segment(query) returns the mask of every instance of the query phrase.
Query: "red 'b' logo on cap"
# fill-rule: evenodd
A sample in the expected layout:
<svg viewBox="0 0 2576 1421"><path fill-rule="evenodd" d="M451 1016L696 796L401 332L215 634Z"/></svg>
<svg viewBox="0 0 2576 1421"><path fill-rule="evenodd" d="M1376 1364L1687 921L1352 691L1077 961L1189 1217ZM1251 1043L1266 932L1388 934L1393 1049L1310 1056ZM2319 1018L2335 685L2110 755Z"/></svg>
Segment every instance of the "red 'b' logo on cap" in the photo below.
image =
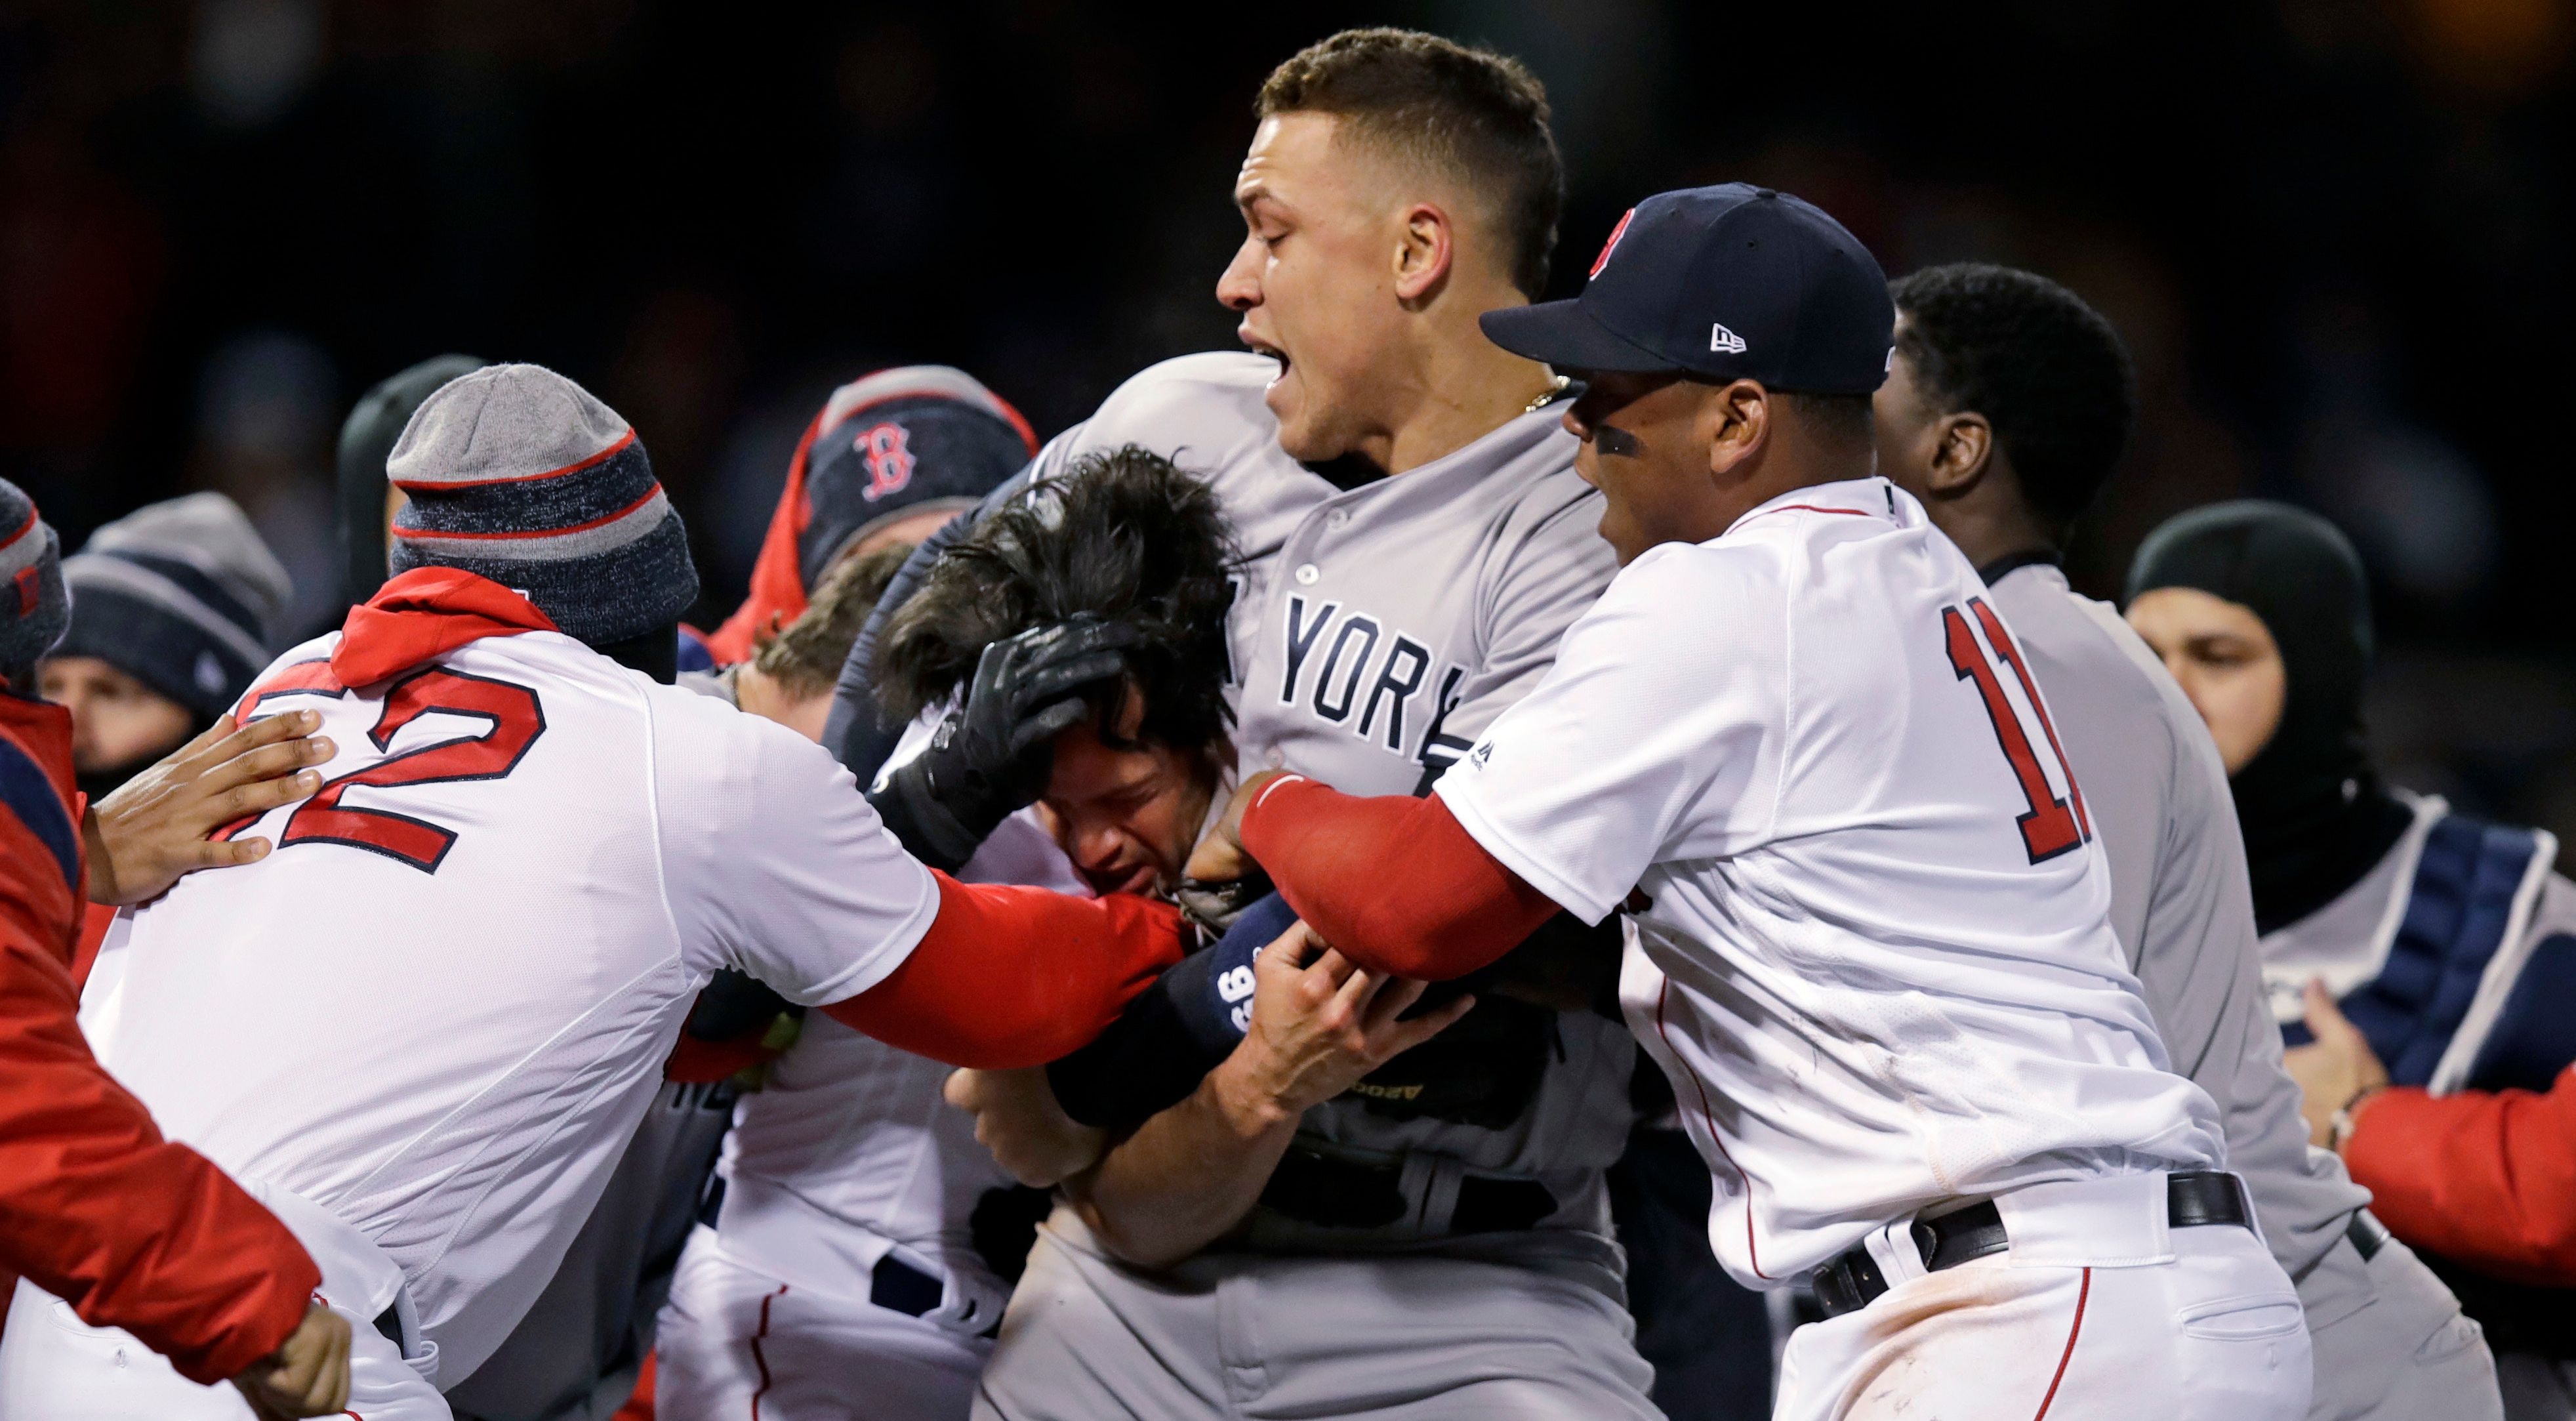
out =
<svg viewBox="0 0 2576 1421"><path fill-rule="evenodd" d="M1587 279L1597 277L1608 261L1627 229L1635 211L1632 206L1621 218L1609 235L1587 274Z"/></svg>
<svg viewBox="0 0 2576 1421"><path fill-rule="evenodd" d="M900 423L884 422L861 431L853 445L863 456L871 481L862 494L866 501L873 503L906 487L917 462L908 447L908 431Z"/></svg>

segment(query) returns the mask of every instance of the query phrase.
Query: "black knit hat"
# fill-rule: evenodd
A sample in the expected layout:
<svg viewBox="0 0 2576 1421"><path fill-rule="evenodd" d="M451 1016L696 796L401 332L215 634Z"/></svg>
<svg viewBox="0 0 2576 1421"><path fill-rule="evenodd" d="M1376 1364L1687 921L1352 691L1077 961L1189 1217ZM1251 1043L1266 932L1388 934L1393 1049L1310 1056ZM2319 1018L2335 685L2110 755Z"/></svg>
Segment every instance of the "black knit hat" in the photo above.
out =
<svg viewBox="0 0 2576 1421"><path fill-rule="evenodd" d="M412 416L387 463L390 479L411 499L394 521L393 571L442 565L478 574L520 592L567 634L596 648L671 627L697 597L698 581L681 519L653 474L644 448L626 421L569 378L535 365L486 366L442 385Z"/></svg>
<svg viewBox="0 0 2576 1421"><path fill-rule="evenodd" d="M371 597L387 577L388 553L385 531L388 458L411 416L440 386L485 364L473 356L449 353L415 364L375 385L359 400L343 423L336 455L338 522L344 562L343 595L347 602L360 603Z"/></svg>
<svg viewBox="0 0 2576 1421"><path fill-rule="evenodd" d="M15 485L0 478L0 678L11 692L34 698L33 666L58 643L69 621L69 601L60 566L58 537L41 519L32 501Z"/></svg>
<svg viewBox="0 0 2576 1421"><path fill-rule="evenodd" d="M266 642L291 595L289 576L236 505L220 493L200 492L146 507L99 528L63 569L74 598L69 630L54 654L92 656L117 667L188 710L199 724L211 724L247 687L272 656Z"/></svg>

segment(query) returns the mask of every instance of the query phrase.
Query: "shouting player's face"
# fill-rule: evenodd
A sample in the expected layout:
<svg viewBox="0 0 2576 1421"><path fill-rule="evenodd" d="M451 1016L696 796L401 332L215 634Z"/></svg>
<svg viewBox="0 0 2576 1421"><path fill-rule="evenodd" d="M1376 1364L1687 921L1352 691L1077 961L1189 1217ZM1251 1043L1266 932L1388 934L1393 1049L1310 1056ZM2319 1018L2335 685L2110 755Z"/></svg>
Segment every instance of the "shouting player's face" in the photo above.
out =
<svg viewBox="0 0 2576 1421"><path fill-rule="evenodd" d="M1087 721L1058 736L1049 783L1039 803L1041 817L1095 892L1147 893L1174 887L1204 824L1215 786L1215 770L1200 759L1148 741L1112 748ZM1128 696L1122 729L1132 733L1142 719L1142 699Z"/></svg>
<svg viewBox="0 0 2576 1421"><path fill-rule="evenodd" d="M2249 608L2195 588L2161 587L2138 595L2125 614L2131 625L2158 655L2207 722L2228 773L2235 774L2259 753L2277 731L2286 702L2286 667L2266 623Z"/></svg>
<svg viewBox="0 0 2576 1421"><path fill-rule="evenodd" d="M1242 316L1238 334L1246 345L1279 361L1281 368L1265 399L1280 423L1280 444L1292 457L1313 463L1356 451L1379 422L1375 415L1407 380L1395 358L1403 340L1398 265L1405 224L1402 206L1389 201L1378 160L1336 138L1337 117L1314 113L1287 113L1262 120L1241 171L1235 193L1248 235L1218 282L1218 299Z"/></svg>

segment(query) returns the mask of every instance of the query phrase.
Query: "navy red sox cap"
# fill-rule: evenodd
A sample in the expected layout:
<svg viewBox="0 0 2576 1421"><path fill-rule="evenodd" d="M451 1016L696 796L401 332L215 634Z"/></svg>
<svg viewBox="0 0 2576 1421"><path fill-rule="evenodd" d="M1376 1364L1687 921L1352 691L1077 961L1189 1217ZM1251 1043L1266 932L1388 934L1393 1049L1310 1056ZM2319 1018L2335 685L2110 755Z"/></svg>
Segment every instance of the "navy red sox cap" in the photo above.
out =
<svg viewBox="0 0 2576 1421"><path fill-rule="evenodd" d="M1833 218L1804 199L1736 182L1659 194L1633 207L1614 228L1578 298L1485 312L1481 328L1496 345L1564 371L1679 372L1710 380L1750 379L1784 392L1867 395L1883 382L1891 358L1894 310L1883 271L1865 247Z"/></svg>
<svg viewBox="0 0 2576 1421"><path fill-rule="evenodd" d="M836 389L797 454L806 466L805 490L811 515L797 538L801 585L811 590L843 552L895 518L943 507L963 511L1030 462L1038 445L1021 414L977 380L952 366L918 365L882 370Z"/></svg>

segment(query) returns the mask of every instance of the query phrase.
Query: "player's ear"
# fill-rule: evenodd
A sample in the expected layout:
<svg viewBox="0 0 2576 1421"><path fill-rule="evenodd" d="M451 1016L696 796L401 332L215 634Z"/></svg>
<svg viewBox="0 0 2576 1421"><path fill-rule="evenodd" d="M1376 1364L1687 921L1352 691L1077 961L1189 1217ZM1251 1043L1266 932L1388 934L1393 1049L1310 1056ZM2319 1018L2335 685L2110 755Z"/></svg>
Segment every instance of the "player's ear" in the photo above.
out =
<svg viewBox="0 0 2576 1421"><path fill-rule="evenodd" d="M1395 291L1400 301L1412 310L1436 295L1446 281L1455 257L1454 225L1448 213L1434 203L1415 203L1402 214L1392 257Z"/></svg>
<svg viewBox="0 0 2576 1421"><path fill-rule="evenodd" d="M1758 452L1766 440L1772 411L1769 392L1752 380L1734 380L1711 391L1702 408L1703 437L1709 448L1710 473L1730 482L1734 471Z"/></svg>
<svg viewBox="0 0 2576 1421"><path fill-rule="evenodd" d="M1996 449L1992 427L1983 414L1965 411L1942 416L1933 426L1934 447L1928 468L1927 486L1934 494L1957 495L1977 486L1993 463Z"/></svg>

